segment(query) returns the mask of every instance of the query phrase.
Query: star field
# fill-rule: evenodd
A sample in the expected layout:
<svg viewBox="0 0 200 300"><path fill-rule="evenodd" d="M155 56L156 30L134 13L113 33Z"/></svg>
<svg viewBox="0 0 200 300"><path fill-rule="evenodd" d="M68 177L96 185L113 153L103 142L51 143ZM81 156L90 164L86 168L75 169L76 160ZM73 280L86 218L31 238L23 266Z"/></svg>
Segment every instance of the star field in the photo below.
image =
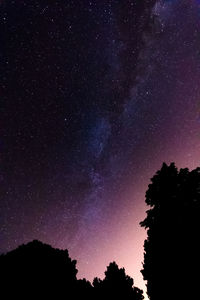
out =
<svg viewBox="0 0 200 300"><path fill-rule="evenodd" d="M0 91L1 95L0 120L0 182L1 186L0 199L0 251L5 252L33 239L39 239L57 247L69 249L70 256L78 260L79 276L91 279L96 276L101 276L109 262L115 260L132 276L139 287L145 288L140 271L143 258L143 244L145 233L138 223L144 218L146 208L144 201L145 194L150 178L163 162L175 161L177 166L194 168L199 165L200 127L200 2L193 0L159 0L136 0L70 1L5 0L0 2Z"/></svg>

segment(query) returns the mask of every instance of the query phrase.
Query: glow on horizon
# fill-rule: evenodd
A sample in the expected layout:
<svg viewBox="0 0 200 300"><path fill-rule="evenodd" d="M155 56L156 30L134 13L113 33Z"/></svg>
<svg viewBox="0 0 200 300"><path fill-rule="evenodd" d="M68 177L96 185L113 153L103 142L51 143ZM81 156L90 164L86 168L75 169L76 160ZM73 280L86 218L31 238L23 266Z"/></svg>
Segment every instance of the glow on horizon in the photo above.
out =
<svg viewBox="0 0 200 300"><path fill-rule="evenodd" d="M97 251L93 249L92 253L88 253L88 259L94 262L88 261L78 260L77 266L80 270L78 274L79 279L85 277L91 281L96 277L103 278L106 268L111 261L116 261L119 267L124 267L127 275L131 276L134 280L134 286L138 287L144 291L145 300L149 299L146 293L146 283L143 279L141 272L144 252L143 246L146 235L145 229L140 227L139 223L145 218L146 214L145 212L148 208L145 204L145 193L150 182L150 179L161 166L162 165L161 161L168 163L175 161L177 168L189 168L190 170L194 169L200 165L200 161L198 151L199 147L197 143L195 147L190 149L191 154L184 153L184 148L182 152L177 152L173 159L166 159L165 154L162 158L152 162L152 172L148 171L148 177L142 176L143 180L140 187L138 188L139 192L135 193L133 197L134 191L130 187L129 194L127 193L126 197L129 203L132 203L127 214L126 209L120 211L119 215L115 216L112 223L116 224L115 231L116 235L106 242L103 238L99 240L99 244L95 245L95 248L100 250ZM140 199L136 207L133 200L135 197ZM123 216L120 218L120 214Z"/></svg>

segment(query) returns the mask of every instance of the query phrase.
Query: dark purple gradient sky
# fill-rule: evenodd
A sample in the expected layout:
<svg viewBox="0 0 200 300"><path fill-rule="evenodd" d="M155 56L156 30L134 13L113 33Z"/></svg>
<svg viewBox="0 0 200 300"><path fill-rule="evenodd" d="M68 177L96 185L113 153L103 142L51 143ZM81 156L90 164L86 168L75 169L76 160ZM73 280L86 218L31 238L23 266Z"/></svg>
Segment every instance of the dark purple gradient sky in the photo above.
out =
<svg viewBox="0 0 200 300"><path fill-rule="evenodd" d="M4 0L0 2L0 80L1 96L0 119L0 157L1 165L0 182L1 186L0 203L0 242L1 252L5 252L33 239L39 239L54 246L69 249L70 255L78 260L79 277L85 277L92 280L94 276L102 276L108 263L114 260L132 276L139 287L145 288L140 271L142 266L145 232L138 224L145 218L145 192L151 177L161 166L163 161L168 163L174 161L178 167L199 167L200 151L200 1L185 0L151 1L110 1L71 1Z"/></svg>

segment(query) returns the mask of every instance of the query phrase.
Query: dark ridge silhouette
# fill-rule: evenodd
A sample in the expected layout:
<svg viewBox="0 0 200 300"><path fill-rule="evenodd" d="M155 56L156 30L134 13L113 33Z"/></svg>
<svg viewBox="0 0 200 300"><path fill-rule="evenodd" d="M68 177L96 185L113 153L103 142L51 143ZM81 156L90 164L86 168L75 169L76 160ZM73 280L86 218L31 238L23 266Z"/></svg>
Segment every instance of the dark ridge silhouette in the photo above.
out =
<svg viewBox="0 0 200 300"><path fill-rule="evenodd" d="M4 299L28 299L32 298L39 299L49 299L47 298L60 299L112 299L120 295L121 299L128 300L138 300L143 299L142 291L133 287L133 279L126 275L124 269L119 269L116 263L111 263L108 267L105 273L105 279L101 280L96 278L93 285L85 279L77 279L76 260L71 260L67 250L63 250L55 249L48 245L36 240L25 245L21 245L16 249L0 256L0 286L1 294L5 295Z"/></svg>
<svg viewBox="0 0 200 300"><path fill-rule="evenodd" d="M199 298L199 293L198 288L199 284L200 254L200 168L190 171L186 168L178 171L174 163L168 165L164 163L161 169L153 177L146 193L146 204L151 207L147 212L146 219L140 224L147 229L147 238L144 244L144 261L142 273L145 280L147 280L147 290L150 300L171 299L181 300L185 299L190 300Z"/></svg>

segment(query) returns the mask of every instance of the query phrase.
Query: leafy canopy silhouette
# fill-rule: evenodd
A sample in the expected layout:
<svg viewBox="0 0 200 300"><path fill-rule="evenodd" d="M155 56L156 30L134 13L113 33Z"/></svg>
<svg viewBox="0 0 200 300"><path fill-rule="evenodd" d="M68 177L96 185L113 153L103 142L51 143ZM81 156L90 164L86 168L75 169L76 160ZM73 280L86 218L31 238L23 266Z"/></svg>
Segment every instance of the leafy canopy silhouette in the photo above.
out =
<svg viewBox="0 0 200 300"><path fill-rule="evenodd" d="M96 291L99 298L97 299L125 299L140 300L144 299L143 295L143 291L135 287L133 287L133 283L134 283L133 279L127 275L126 276L125 269L123 268L119 268L116 262L111 262L113 263L110 263L105 272L105 278L102 280L98 278L94 278L93 285Z"/></svg>
<svg viewBox="0 0 200 300"><path fill-rule="evenodd" d="M47 298L64 299L112 299L117 296L121 295L122 299L142 300L143 298L141 289L133 288L133 279L125 274L125 269L119 269L116 263L114 262L109 265L106 272L105 271L106 276L104 280L95 278L93 285L85 279L77 279L76 261L70 258L67 250L54 249L49 245L44 244L39 241L35 240L27 244L19 246L17 249L0 256L0 282L1 294L6 295L5 299L19 298L20 299L26 299L31 297L49 299Z"/></svg>
<svg viewBox="0 0 200 300"><path fill-rule="evenodd" d="M153 177L146 193L146 204L151 207L147 212L147 216L141 225L147 229L147 238L144 244L144 261L142 273L145 280L147 280L147 292L150 300L165 299L198 299L198 291L199 277L196 275L199 273L200 265L199 252L200 254L200 168L190 171L187 168L178 170L173 162L169 165L163 163L162 167Z"/></svg>

